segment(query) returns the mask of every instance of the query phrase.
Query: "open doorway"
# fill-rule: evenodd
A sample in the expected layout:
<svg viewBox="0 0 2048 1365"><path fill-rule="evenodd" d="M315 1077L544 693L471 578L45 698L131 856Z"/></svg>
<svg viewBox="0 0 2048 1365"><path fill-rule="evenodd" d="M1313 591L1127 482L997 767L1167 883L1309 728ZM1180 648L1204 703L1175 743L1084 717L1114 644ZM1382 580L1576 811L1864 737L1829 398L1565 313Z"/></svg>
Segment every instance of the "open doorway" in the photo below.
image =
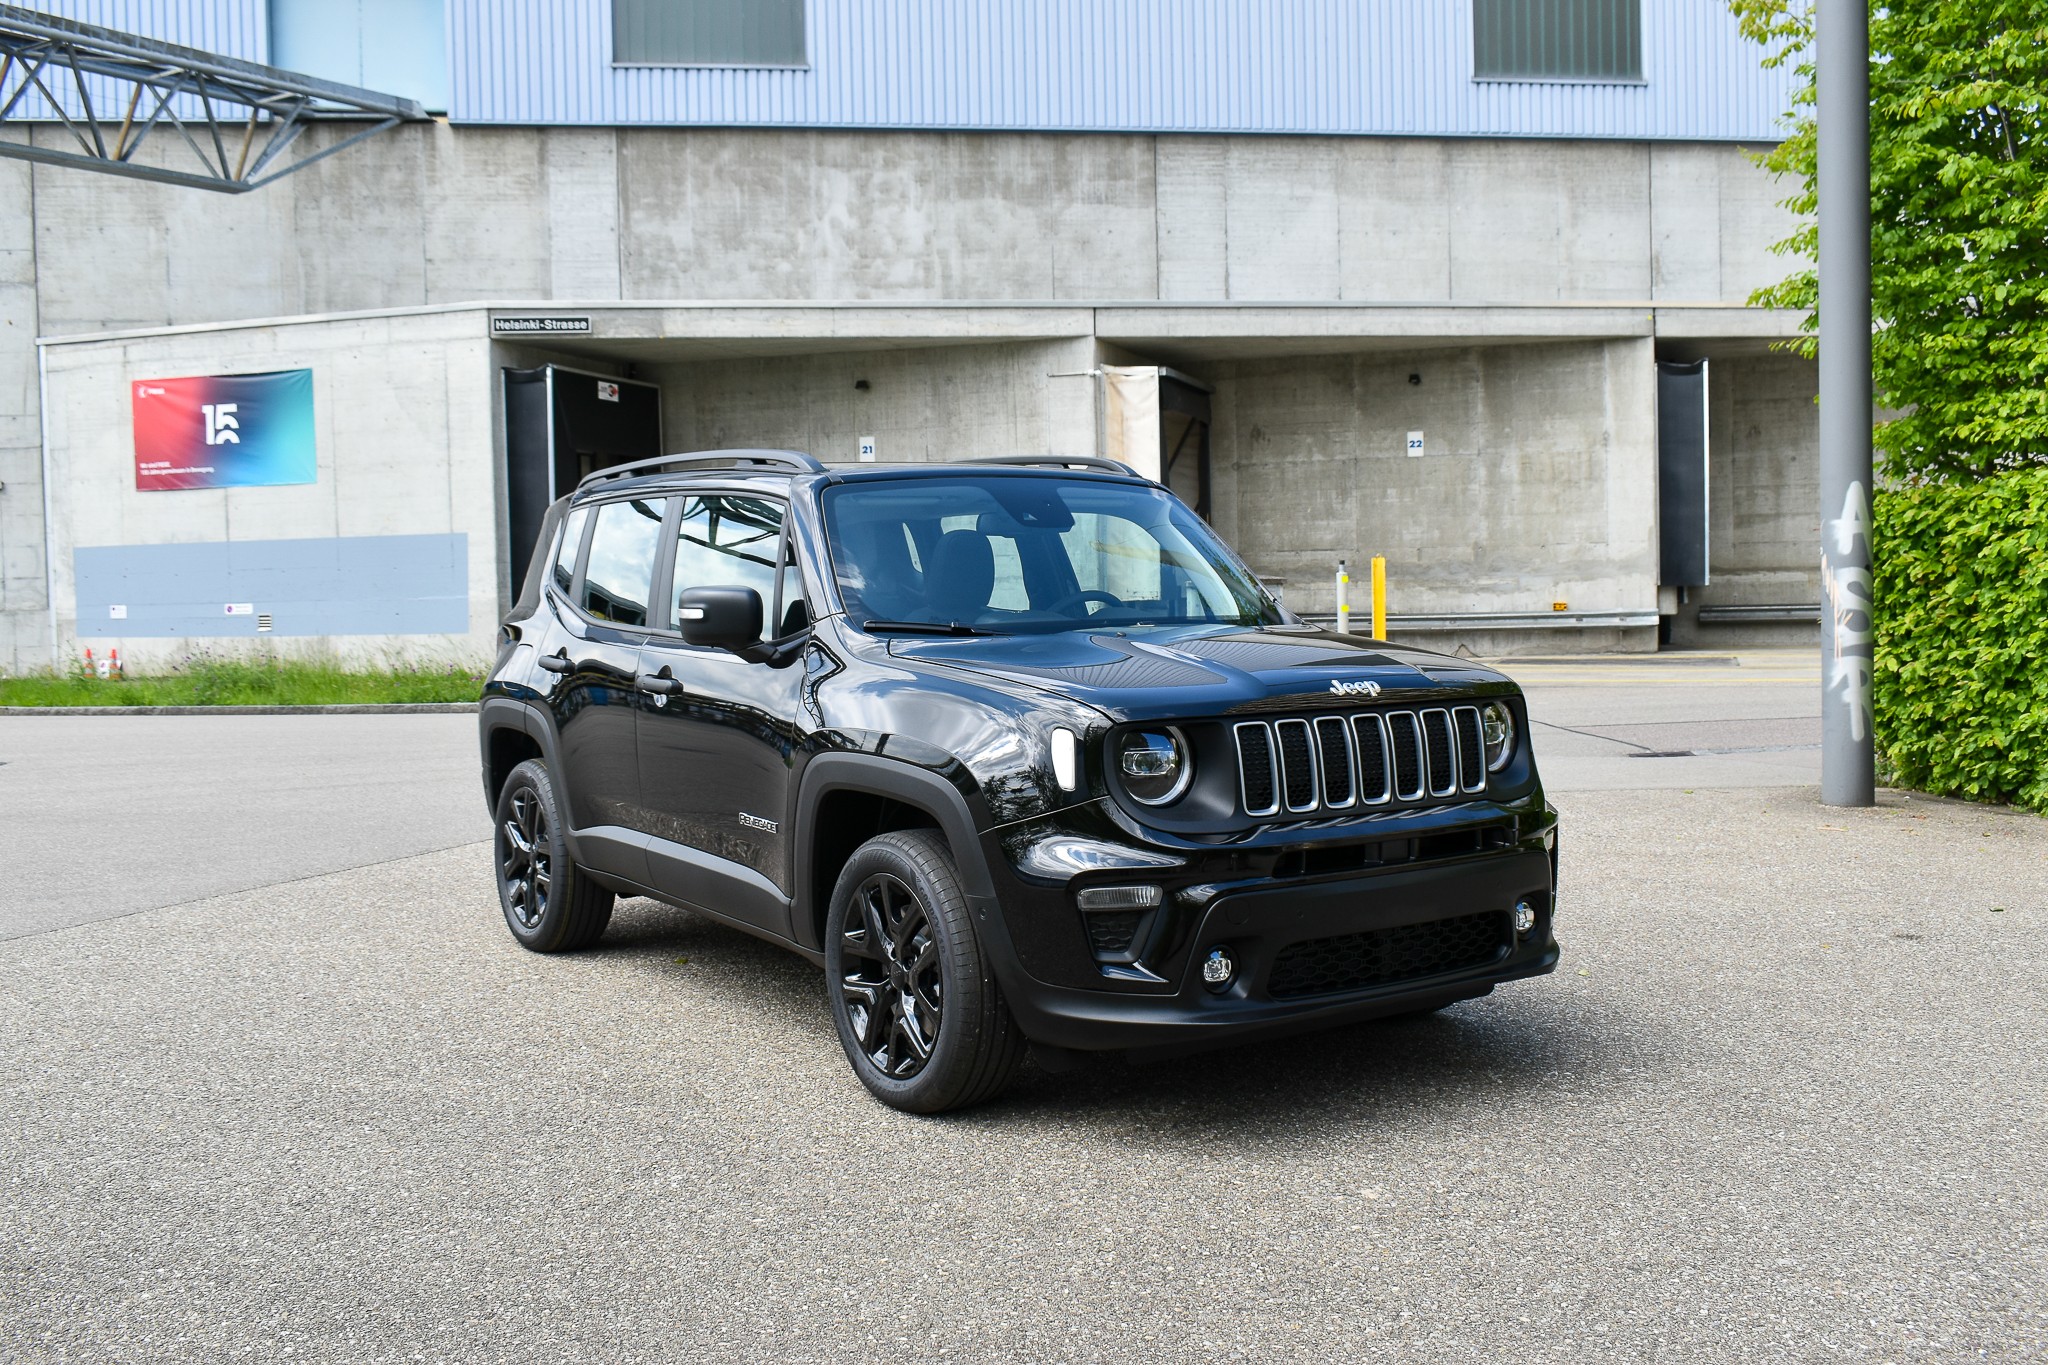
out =
<svg viewBox="0 0 2048 1365"><path fill-rule="evenodd" d="M1211 517L1211 385L1168 367L1102 365L1101 452L1129 464L1135 471L1163 483L1206 520Z"/></svg>
<svg viewBox="0 0 2048 1365"><path fill-rule="evenodd" d="M595 470L663 454L659 386L547 364L533 369L504 369L507 509L510 583L514 591L522 582L547 506Z"/></svg>
<svg viewBox="0 0 2048 1365"><path fill-rule="evenodd" d="M1159 376L1160 447L1160 480L1205 520L1211 519L1211 406L1209 389L1174 371L1162 369Z"/></svg>

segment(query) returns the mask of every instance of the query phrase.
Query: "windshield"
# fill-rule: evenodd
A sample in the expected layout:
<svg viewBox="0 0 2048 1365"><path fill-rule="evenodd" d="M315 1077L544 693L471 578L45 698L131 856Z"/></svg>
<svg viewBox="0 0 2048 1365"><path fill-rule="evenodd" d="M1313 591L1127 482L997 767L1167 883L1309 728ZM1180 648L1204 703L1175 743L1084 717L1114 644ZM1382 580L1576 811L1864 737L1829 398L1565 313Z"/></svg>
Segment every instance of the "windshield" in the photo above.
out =
<svg viewBox="0 0 2048 1365"><path fill-rule="evenodd" d="M858 624L967 628L1004 633L1090 628L1201 624L1244 625L1280 623L1280 611L1195 514L1177 499L1155 488L1093 480L991 474L847 483L828 488L822 504L834 573L849 616Z"/></svg>

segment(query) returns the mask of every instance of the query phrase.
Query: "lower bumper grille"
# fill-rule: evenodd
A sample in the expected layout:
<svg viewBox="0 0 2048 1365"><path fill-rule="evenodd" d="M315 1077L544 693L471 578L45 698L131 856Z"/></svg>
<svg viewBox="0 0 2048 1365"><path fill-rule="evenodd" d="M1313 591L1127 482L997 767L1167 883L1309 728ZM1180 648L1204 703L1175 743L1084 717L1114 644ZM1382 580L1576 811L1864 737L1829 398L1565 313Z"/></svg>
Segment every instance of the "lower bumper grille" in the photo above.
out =
<svg viewBox="0 0 2048 1365"><path fill-rule="evenodd" d="M1282 999L1355 990L1423 978L1487 965L1502 956L1510 946L1511 923L1505 911L1488 911L1442 920L1299 942L1278 953L1268 979L1268 995Z"/></svg>
<svg viewBox="0 0 2048 1365"><path fill-rule="evenodd" d="M1137 935L1143 913L1139 911L1090 912L1085 918L1092 949L1099 958L1112 958L1129 954Z"/></svg>

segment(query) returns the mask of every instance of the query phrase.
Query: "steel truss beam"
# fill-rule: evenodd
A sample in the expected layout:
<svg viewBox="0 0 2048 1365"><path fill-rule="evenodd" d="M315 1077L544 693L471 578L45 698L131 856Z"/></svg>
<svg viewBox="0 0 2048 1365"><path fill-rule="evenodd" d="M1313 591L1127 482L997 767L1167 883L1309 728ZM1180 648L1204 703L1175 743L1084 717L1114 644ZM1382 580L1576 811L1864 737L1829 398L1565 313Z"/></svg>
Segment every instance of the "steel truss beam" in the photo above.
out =
<svg viewBox="0 0 2048 1365"><path fill-rule="evenodd" d="M38 95L78 147L42 147L0 136L0 156L223 192L243 194L331 155L402 122L425 121L428 116L417 102L0 4L0 128L27 123L19 114L31 92ZM342 120L359 125L349 135L311 154L289 159L286 154L309 123ZM154 133L163 142L175 133L198 169L139 163L134 157ZM87 77L99 77L124 94L119 117L95 104Z"/></svg>

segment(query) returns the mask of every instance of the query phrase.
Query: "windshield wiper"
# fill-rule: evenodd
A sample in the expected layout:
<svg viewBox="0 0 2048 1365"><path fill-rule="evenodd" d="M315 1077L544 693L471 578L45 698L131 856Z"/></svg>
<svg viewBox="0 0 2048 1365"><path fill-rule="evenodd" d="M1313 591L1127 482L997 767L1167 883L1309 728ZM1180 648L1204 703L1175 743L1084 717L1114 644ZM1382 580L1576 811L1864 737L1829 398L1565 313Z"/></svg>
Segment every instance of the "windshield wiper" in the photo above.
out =
<svg viewBox="0 0 2048 1365"><path fill-rule="evenodd" d="M957 622L947 623L902 621L869 619L862 624L861 629L868 632L893 632L926 634L950 636L993 636L996 632Z"/></svg>

